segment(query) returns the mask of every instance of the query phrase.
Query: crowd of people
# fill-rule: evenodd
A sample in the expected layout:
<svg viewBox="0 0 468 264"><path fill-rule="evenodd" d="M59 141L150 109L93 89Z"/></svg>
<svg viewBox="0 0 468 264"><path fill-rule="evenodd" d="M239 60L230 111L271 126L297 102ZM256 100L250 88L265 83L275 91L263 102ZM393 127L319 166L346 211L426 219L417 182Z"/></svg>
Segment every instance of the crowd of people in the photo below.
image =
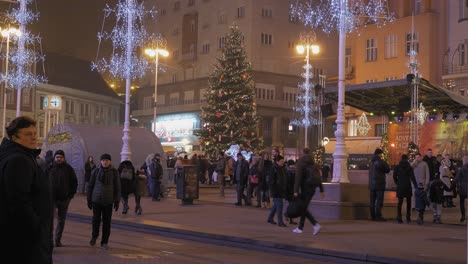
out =
<svg viewBox="0 0 468 264"><path fill-rule="evenodd" d="M17 117L6 128L7 138L3 139L0 146L0 226L3 236L0 243L0 254L7 259L16 259L18 263L52 263L52 248L63 246L62 237L69 205L77 191L77 177L73 168L68 164L64 150L48 151L43 159L38 158L41 150L37 148L37 135L36 122L28 117ZM299 234L303 232L306 218L312 223L313 235L319 234L321 226L309 211L308 206L317 189L323 198L325 194L322 181L327 180L330 170L315 163L310 149L304 147L301 157L296 162L291 160L286 161L277 148L253 157L247 161L241 153L234 159L220 151L216 160L210 162L205 157L193 155L191 164L198 165L200 182L211 184L215 182L219 185L219 195L224 198L224 187L226 183L236 184L237 197L236 206L252 205L269 209L266 222L283 227L297 224L289 213L287 221L283 218L284 202L288 201L289 206L302 203L302 209L295 214L299 219L298 226L292 231ZM127 214L130 209L129 195L133 194L135 201L134 213L142 215L141 196L149 195L155 203L164 196L161 187L163 171L160 153L149 154L144 163L138 169L130 160L122 161L117 167L113 167L111 154L103 153L97 165L92 157L88 157L85 167L85 189L88 208L93 212L90 246L96 245L102 223L101 248L107 249L111 231L112 211L118 211L122 202L122 214ZM397 222L402 223L402 203L406 199L406 221L411 223L411 210L413 204L418 213L418 224L424 224L424 211L428 205L433 210L433 223L442 224L442 207L454 207L453 198L458 195L462 223L466 221L465 202L467 195L468 157L464 157L462 166L457 167L448 154L434 156L429 148L426 155L417 154L411 163L407 155L402 155L400 163L393 170L393 178L397 186ZM386 221L382 214L382 210L386 185L386 174L390 172L390 167L383 159L383 150L376 149L369 167L370 212L373 221ZM185 163L179 158L172 166L177 167ZM54 213L57 217L56 229L53 233Z"/></svg>

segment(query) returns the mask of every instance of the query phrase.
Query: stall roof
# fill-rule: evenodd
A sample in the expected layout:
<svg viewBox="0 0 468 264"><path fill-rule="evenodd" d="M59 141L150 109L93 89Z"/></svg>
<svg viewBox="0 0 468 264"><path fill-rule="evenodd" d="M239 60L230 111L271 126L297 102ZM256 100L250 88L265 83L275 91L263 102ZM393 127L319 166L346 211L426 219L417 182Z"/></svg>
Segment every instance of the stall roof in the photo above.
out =
<svg viewBox="0 0 468 264"><path fill-rule="evenodd" d="M379 114L389 114L390 112L399 110L399 106L405 99L410 97L410 85L405 78L400 80L394 80L390 81L359 84L346 85L345 100L345 104L364 111ZM441 87L439 87L422 78L418 81L419 89L419 94L418 98L423 104L426 109L437 109L438 112L452 112L456 111L463 112L468 112L468 98L459 95ZM325 97L337 101L338 99L338 87L325 88Z"/></svg>

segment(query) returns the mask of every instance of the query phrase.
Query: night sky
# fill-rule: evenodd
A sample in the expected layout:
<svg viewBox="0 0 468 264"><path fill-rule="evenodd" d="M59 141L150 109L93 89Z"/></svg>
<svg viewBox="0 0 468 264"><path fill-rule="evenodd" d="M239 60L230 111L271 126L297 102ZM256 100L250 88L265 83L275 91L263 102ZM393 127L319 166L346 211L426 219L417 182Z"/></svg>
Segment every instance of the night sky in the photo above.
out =
<svg viewBox="0 0 468 264"><path fill-rule="evenodd" d="M44 52L57 52L66 55L74 56L91 61L95 59L98 45L97 34L101 29L104 14L103 10L107 2L111 7L115 5L116 0L34 0L28 5L28 9L32 10L36 10L36 5L39 13L39 20L32 23L26 27L34 33L42 37L42 44ZM12 4L1 2L0 5L1 10L5 10L10 5L14 5L19 6L19 4Z"/></svg>

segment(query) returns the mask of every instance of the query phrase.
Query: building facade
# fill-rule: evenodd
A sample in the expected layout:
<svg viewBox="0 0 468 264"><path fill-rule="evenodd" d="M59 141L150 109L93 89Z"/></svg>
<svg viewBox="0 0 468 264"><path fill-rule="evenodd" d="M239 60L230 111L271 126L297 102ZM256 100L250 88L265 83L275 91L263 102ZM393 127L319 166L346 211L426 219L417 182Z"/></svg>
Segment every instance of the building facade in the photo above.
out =
<svg viewBox="0 0 468 264"><path fill-rule="evenodd" d="M224 40L224 35L228 33L231 25L236 24L244 35L248 60L252 63L254 84L257 94L257 112L261 118L259 130L267 146L277 146L290 149L294 152L302 143L293 138L304 138L290 135L304 132L302 128L289 129L290 120L296 116L293 109L299 91L297 87L303 80L302 76L305 56L297 54L295 48L299 43L300 33L306 31L303 25L289 14L290 1L242 0L158 0L154 2L159 14L149 30L162 34L167 40L167 48L170 52L170 57L160 60L166 71L159 73L157 102L158 122L171 122L180 127L172 127L177 132L168 133L162 124L157 130L167 151L174 147L186 150L199 149L198 143L190 137L191 131L199 126L200 107L206 102L205 95L208 89L208 77L213 70L216 59L220 55ZM321 75L336 76L337 62L337 43L335 35L325 35L317 31L317 42L321 48L320 55L311 57L315 77ZM138 119L139 125L152 128L153 110L154 76L147 76L148 84L137 91L137 110L132 111L132 117ZM193 125L190 130L187 126L187 122Z"/></svg>

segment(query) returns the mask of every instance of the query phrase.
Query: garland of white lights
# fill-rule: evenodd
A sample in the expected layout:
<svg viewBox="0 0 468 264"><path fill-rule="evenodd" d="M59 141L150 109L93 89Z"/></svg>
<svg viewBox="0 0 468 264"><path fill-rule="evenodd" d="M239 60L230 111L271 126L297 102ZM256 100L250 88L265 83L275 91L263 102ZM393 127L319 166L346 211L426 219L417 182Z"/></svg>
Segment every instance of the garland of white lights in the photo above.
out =
<svg viewBox="0 0 468 264"><path fill-rule="evenodd" d="M340 7L342 0L322 0L318 1L304 0L298 0L292 4L290 12L303 22L305 26L310 26L314 28L321 28L325 33L329 33L340 26L340 14L343 12L346 28L346 32L350 33L357 30L362 26L370 24L376 24L380 27L395 20L394 14L389 11L387 0L353 0L347 1L348 4L346 10L341 10Z"/></svg>
<svg viewBox="0 0 468 264"><path fill-rule="evenodd" d="M361 115L357 124L357 128L361 136L362 135L367 135L369 131L371 128L371 126L368 121L367 117L364 112Z"/></svg>
<svg viewBox="0 0 468 264"><path fill-rule="evenodd" d="M420 125L424 125L425 122L428 115L428 113L425 109L422 102L421 102L418 110L416 114L417 118L417 122L418 121Z"/></svg>
<svg viewBox="0 0 468 264"><path fill-rule="evenodd" d="M33 70L33 65L44 61L45 57L42 53L41 38L27 31L25 25L37 20L40 15L25 8L22 13L19 7L16 7L6 12L6 18L12 22L12 24L23 25L23 29L20 36L12 34L9 39L11 43L15 42L19 44L15 45L10 44L8 57L9 63L8 72L4 72L0 73L0 77L1 81L7 83L7 88L26 90L36 86L41 83L47 82L47 79L43 76L35 74ZM31 0L21 0L25 2L26 6L31 3ZM6 54L2 54L2 59L6 59ZM36 50L36 42L39 46L39 51ZM5 37L1 44L3 49L3 41L7 41Z"/></svg>
<svg viewBox="0 0 468 264"><path fill-rule="evenodd" d="M144 27L143 22L145 16L150 15L152 18L154 11L145 9L142 1L129 6L125 0L120 0L113 9L107 5L104 10L104 14L103 29L106 19L113 13L116 19L116 26L109 32L101 31L98 35L98 39L99 45L96 60L92 65L92 69L96 69L99 71L108 71L114 78L125 79L128 73L129 71L132 80L142 78L145 74L149 64L147 59L143 57L143 52L136 52L148 42L148 34ZM103 40L111 40L113 47L110 59L107 60L103 58L99 59L99 49L100 45ZM130 63L127 63L127 48L128 42L132 42L131 58ZM128 17L132 17L131 23L133 24L132 31L129 39L127 33Z"/></svg>

